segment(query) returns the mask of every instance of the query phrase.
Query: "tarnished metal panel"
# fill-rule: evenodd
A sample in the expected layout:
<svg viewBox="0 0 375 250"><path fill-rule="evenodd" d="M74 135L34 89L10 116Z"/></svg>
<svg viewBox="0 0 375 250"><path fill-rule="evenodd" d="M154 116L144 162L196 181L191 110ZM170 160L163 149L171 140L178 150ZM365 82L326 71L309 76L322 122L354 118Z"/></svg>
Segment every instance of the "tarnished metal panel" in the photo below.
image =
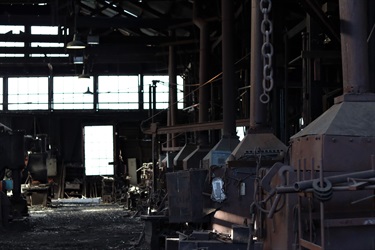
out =
<svg viewBox="0 0 375 250"><path fill-rule="evenodd" d="M203 193L204 183L206 179L207 174L207 170L199 169L195 169L188 171L180 171L166 174L167 185L169 206L169 221L172 223L195 222L202 222L205 220L203 208L204 208L204 197Z"/></svg>
<svg viewBox="0 0 375 250"><path fill-rule="evenodd" d="M335 172L333 171L350 172L354 172L368 170L372 168L371 158L375 153L375 137L339 136L323 135L317 136L307 136L293 139L291 143L291 165L295 167L295 169L314 171L318 170L322 167L323 171Z"/></svg>
<svg viewBox="0 0 375 250"><path fill-rule="evenodd" d="M296 170L307 171L314 171L319 170L323 159L322 150L323 139L321 135L313 135L311 136L307 136L294 139L291 142L291 164Z"/></svg>
<svg viewBox="0 0 375 250"><path fill-rule="evenodd" d="M353 172L368 170L372 169L372 164L371 159L373 154L375 157L375 137L365 137L343 136L323 136L323 167L324 171L330 171Z"/></svg>
<svg viewBox="0 0 375 250"><path fill-rule="evenodd" d="M247 161L255 159L248 159L248 154L252 155L258 151L262 152L263 157L267 156L267 154L273 154L269 157L276 161L281 161L284 157L285 152L286 154L287 148L284 143L281 142L274 134L270 133L250 133L244 137L244 138L233 151L232 153L234 160L241 161L239 160Z"/></svg>
<svg viewBox="0 0 375 250"><path fill-rule="evenodd" d="M311 123L301 131L290 138L293 139L300 137L315 135L328 135L353 136L374 137L375 135L375 95L371 94L363 94L363 96L356 96L351 98L351 101L346 101L336 104ZM371 100L373 101L366 101Z"/></svg>

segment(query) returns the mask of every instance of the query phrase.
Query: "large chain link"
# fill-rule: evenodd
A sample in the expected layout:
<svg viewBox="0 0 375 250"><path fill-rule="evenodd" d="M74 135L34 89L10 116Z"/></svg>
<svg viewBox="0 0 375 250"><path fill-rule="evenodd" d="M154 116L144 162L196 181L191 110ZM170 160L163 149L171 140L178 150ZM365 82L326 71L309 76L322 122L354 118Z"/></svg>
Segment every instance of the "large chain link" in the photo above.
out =
<svg viewBox="0 0 375 250"><path fill-rule="evenodd" d="M270 101L270 97L268 93L272 90L274 83L273 77L272 58L274 52L273 47L270 41L270 37L272 33L273 27L272 23L269 18L269 14L271 10L272 6L271 0L260 0L260 9L263 14L263 19L261 23L261 31L263 35L264 41L262 46L261 51L263 58L263 80L262 82L263 92L260 96L260 101L265 104Z"/></svg>

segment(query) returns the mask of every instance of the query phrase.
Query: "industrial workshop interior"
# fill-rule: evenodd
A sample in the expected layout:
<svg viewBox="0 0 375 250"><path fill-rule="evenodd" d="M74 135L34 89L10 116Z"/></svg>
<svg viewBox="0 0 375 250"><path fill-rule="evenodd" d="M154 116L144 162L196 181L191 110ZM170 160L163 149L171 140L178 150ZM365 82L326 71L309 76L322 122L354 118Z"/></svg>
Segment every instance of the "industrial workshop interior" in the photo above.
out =
<svg viewBox="0 0 375 250"><path fill-rule="evenodd" d="M0 249L124 249L147 250L259 250L375 249L375 0L51 0L0 0Z"/></svg>

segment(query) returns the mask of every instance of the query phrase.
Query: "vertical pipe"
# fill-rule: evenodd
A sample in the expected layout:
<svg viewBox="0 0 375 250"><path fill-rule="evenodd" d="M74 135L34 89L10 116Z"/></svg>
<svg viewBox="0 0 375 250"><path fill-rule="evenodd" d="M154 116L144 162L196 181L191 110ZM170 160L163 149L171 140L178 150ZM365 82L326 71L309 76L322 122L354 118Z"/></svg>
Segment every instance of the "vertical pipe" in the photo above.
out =
<svg viewBox="0 0 375 250"><path fill-rule="evenodd" d="M149 88L149 105L148 116L151 117L152 121L153 122L154 117L153 119L152 104L152 86L150 83Z"/></svg>
<svg viewBox="0 0 375 250"><path fill-rule="evenodd" d="M374 55L375 51L375 1L368 1L368 29L369 36L368 39L368 49L369 55ZM369 87L370 92L375 92L375 71L373 70L369 70L369 81L371 85ZM375 66L375 57L371 56L370 58L369 56L369 68L374 70Z"/></svg>
<svg viewBox="0 0 375 250"><path fill-rule="evenodd" d="M303 105L303 115L302 113L303 121L303 128L311 122L311 112L310 97L311 93L310 78L310 67L309 58L303 58L302 61L302 82L303 94L302 96L303 100L302 99ZM302 51L310 51L309 47L310 35L308 32L304 32L303 34L302 32Z"/></svg>
<svg viewBox="0 0 375 250"><path fill-rule="evenodd" d="M222 91L223 89L223 136L236 136L236 124L235 117L236 111L235 106L235 95L236 85L235 81L234 60L234 39L233 30L234 24L233 1L231 0L221 0L222 12L222 55L223 78L222 82L223 86Z"/></svg>
<svg viewBox="0 0 375 250"><path fill-rule="evenodd" d="M169 63L168 67L169 79L169 99L168 120L168 126L173 126L176 124L176 120L177 112L176 114L177 106L177 89L176 68L176 62L175 49L173 45L169 45ZM168 134L167 143L168 148L170 146L175 147L176 145L176 141L174 137L174 134ZM172 37L174 36L174 32L170 32L170 36Z"/></svg>
<svg viewBox="0 0 375 250"><path fill-rule="evenodd" d="M208 122L209 118L209 109L210 91L210 87L208 84L204 84L208 81L209 47L209 34L208 25L206 21L201 18L203 0L196 0L193 7L194 15L193 19L194 23L200 30L200 43L199 66L199 82L200 86L199 91L199 123L203 123ZM198 142L200 146L208 145L208 131L200 131L199 134Z"/></svg>
<svg viewBox="0 0 375 250"><path fill-rule="evenodd" d="M3 109L4 111L8 111L9 109L9 104L8 97L9 93L8 86L8 81L9 77L7 76L3 78Z"/></svg>
<svg viewBox="0 0 375 250"><path fill-rule="evenodd" d="M140 110L144 110L144 83L143 74L139 74L138 79L139 77L139 83L138 98L139 96L138 109Z"/></svg>
<svg viewBox="0 0 375 250"><path fill-rule="evenodd" d="M261 31L261 19L260 4L258 0L252 0L252 10L251 14L252 18L251 23L251 46L250 79L251 83L250 98L250 129L254 129L265 124L266 118L266 106L260 102L259 98L262 92L262 78L263 74L262 63L261 51L262 43L263 39Z"/></svg>
<svg viewBox="0 0 375 250"><path fill-rule="evenodd" d="M208 121L209 113L208 115L209 110L210 90L208 84L204 85L208 79L208 58L209 44L208 25L204 22L200 27L200 57L199 80L200 84L199 97L199 123L203 123ZM201 131L199 137L199 145L208 145L208 131Z"/></svg>
<svg viewBox="0 0 375 250"><path fill-rule="evenodd" d="M340 17L341 39L342 69L343 73L343 86L344 94L355 93L363 93L368 92L369 88L368 52L367 37L367 13L366 8L367 4L367 0L339 0Z"/></svg>
<svg viewBox="0 0 375 250"><path fill-rule="evenodd" d="M284 87L284 103L283 101L284 108L283 127L283 133L282 139L283 137L283 142L286 144L289 138L289 131L288 106L289 102L288 97L288 68L289 44L288 37L285 33L284 38Z"/></svg>
<svg viewBox="0 0 375 250"><path fill-rule="evenodd" d="M152 87L152 115L154 116L156 113L156 86L157 88L156 83L159 81L153 81L152 84L153 82Z"/></svg>
<svg viewBox="0 0 375 250"><path fill-rule="evenodd" d="M53 110L53 77L52 70L50 70L50 73L48 77L48 109L49 111Z"/></svg>
<svg viewBox="0 0 375 250"><path fill-rule="evenodd" d="M97 111L99 110L99 108L98 87L99 82L98 79L98 75L94 75L93 80L94 81L93 84L94 85L93 88L93 96L94 100L93 107L94 105L94 110Z"/></svg>

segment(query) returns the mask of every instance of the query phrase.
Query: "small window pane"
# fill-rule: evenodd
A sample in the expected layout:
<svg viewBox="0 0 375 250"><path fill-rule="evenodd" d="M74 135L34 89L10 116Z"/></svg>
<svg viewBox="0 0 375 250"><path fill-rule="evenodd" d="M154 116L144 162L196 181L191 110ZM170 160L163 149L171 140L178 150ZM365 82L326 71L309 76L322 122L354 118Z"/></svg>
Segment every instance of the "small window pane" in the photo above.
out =
<svg viewBox="0 0 375 250"><path fill-rule="evenodd" d="M43 110L48 109L48 77L33 77L25 78L19 77L21 78L8 78L8 102L9 102L8 106L9 110Z"/></svg>
<svg viewBox="0 0 375 250"><path fill-rule="evenodd" d="M64 47L64 43L55 43L39 42L32 42L31 45L31 47Z"/></svg>
<svg viewBox="0 0 375 250"><path fill-rule="evenodd" d="M98 109L138 109L138 98L139 80L138 76L99 76L98 81Z"/></svg>
<svg viewBox="0 0 375 250"><path fill-rule="evenodd" d="M156 109L165 109L169 107L169 76L165 75L155 75L153 76L144 76L144 109L149 109L149 97L150 85L152 85L154 80L158 81L156 84ZM183 84L183 80L181 76L177 76L177 105L178 109L182 109L184 106Z"/></svg>
<svg viewBox="0 0 375 250"><path fill-rule="evenodd" d="M20 34L20 32L25 32L25 30L24 26L16 25L17 26L11 25L0 25L0 34L5 34L9 32L12 32L12 34Z"/></svg>
<svg viewBox="0 0 375 250"><path fill-rule="evenodd" d="M31 26L31 34L36 35L57 35L58 33L58 27L56 26Z"/></svg>
<svg viewBox="0 0 375 250"><path fill-rule="evenodd" d="M93 78L87 79L81 79L76 76L70 77L54 77L53 98L53 109L93 109L93 93L92 95L93 87ZM90 92L86 91L90 89Z"/></svg>

